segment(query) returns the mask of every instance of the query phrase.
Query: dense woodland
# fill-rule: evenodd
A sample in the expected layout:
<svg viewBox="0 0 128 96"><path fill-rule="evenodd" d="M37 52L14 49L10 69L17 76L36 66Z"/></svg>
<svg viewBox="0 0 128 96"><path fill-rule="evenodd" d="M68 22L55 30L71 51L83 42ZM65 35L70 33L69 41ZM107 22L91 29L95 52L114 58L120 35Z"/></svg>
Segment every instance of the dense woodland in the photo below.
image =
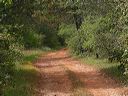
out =
<svg viewBox="0 0 128 96"><path fill-rule="evenodd" d="M14 71L17 62L22 62L23 55L22 50L39 49L43 50L58 49L63 47L67 47L73 55L85 57L88 56L94 56L101 59L104 58L108 59L109 62L120 62L119 71L124 75L128 74L128 0L0 0L0 90L1 90L10 83L13 78Z"/></svg>

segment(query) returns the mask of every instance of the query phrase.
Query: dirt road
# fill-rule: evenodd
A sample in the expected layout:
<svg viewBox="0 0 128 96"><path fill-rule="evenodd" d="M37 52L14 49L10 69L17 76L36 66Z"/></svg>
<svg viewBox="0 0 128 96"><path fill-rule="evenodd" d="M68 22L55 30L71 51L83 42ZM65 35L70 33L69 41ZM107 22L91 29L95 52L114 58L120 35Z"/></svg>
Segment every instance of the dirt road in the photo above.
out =
<svg viewBox="0 0 128 96"><path fill-rule="evenodd" d="M40 79L38 83L37 93L36 96L128 96L128 88L123 88L116 84L115 81L109 78L103 76L102 73L95 68L86 64L81 64L81 62L70 57L67 52L66 50L59 50L61 51L51 52L49 53L39 59L35 65L40 71Z"/></svg>

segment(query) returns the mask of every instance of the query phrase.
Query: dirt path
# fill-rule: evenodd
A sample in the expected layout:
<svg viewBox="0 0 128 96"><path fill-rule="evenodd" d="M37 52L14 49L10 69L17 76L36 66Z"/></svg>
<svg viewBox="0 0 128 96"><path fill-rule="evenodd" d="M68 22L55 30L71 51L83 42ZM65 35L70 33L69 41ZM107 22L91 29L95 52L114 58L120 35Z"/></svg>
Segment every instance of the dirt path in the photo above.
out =
<svg viewBox="0 0 128 96"><path fill-rule="evenodd" d="M122 88L115 83L112 79L104 77L101 72L100 72L96 69L90 66L85 64L81 64L78 60L75 60L69 56L65 50L60 50L60 51L48 53L47 55L41 57L35 65L40 71L40 79L38 83L39 84L38 87L36 96L124 96L128 96L128 88ZM125 92L125 95L124 94Z"/></svg>

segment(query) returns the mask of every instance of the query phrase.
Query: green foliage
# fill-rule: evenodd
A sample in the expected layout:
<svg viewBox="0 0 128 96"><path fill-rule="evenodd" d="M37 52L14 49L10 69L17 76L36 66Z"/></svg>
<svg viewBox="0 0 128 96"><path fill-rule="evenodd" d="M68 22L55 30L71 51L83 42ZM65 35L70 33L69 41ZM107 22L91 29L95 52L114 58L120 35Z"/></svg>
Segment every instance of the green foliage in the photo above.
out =
<svg viewBox="0 0 128 96"><path fill-rule="evenodd" d="M15 62L19 60L19 57L21 57L20 51L19 51L14 47L14 43L11 42L11 36L12 35L8 34L1 33L0 36L0 86L1 88L5 86L10 82L11 84L10 80L12 79L13 71L15 63ZM0 91L2 91L1 89Z"/></svg>
<svg viewBox="0 0 128 96"><path fill-rule="evenodd" d="M112 61L116 61L121 62L123 58L123 55L127 49L128 45L127 39L128 29L128 17L128 4L126 0L122 1L123 0L110 0L112 1L105 0L104 2L100 2L100 0L97 4L97 1L93 2L86 1L89 3L86 5L91 4L91 5L89 8L90 10L85 10L85 14L87 11L87 13L89 12L91 13L89 14L85 15L85 20L82 25L80 29L77 31L73 30L73 32L69 30L71 29L70 25L65 26L61 26L60 33L65 38L67 39L68 46L71 50L74 53L78 55L87 54L85 55L90 55L90 53L94 55L96 54L96 57L105 58L112 62ZM96 14L94 12L94 14L89 11L94 7L97 9ZM125 64L123 70L122 68L122 72L126 69L127 71L127 64ZM96 4L100 5L102 6L97 6ZM104 7L108 5L110 6L108 7ZM76 3L78 4L77 6L80 4ZM109 9L113 8L112 9L112 10ZM102 12L104 13L102 14L101 12ZM80 2L79 0L78 2ZM102 11L100 10L104 10ZM68 33L68 37L67 35ZM79 7L78 8L79 10ZM69 36L70 35L72 36Z"/></svg>
<svg viewBox="0 0 128 96"><path fill-rule="evenodd" d="M86 49L86 51L85 51L87 55L88 55L93 52L94 53L96 53L95 49L96 43L95 45L96 41L95 40L97 27L99 26L99 22L101 21L101 18L93 17L94 16L89 16L84 19L87 21L84 22L81 28L81 30L85 33L84 36L86 39L84 43L83 44L84 49Z"/></svg>
<svg viewBox="0 0 128 96"><path fill-rule="evenodd" d="M122 74L119 70L118 67L120 65L119 61L118 63L116 62L111 62L113 63L107 61L109 60L106 59L98 59L94 57L85 57L80 60L86 64L88 64L97 68L102 71L104 71L108 76L112 76L110 77L115 79L116 77L116 80L122 81L120 82L122 83L125 84L123 83L128 83L127 78L128 80L128 77L126 77L123 75Z"/></svg>
<svg viewBox="0 0 128 96"><path fill-rule="evenodd" d="M122 68L122 70L120 67L120 70L124 73L122 74L128 75L128 50L125 50L123 55L122 56L121 62Z"/></svg>
<svg viewBox="0 0 128 96"><path fill-rule="evenodd" d="M38 81L38 78L37 75L38 77L37 73L38 75L37 69L33 66L32 62L36 60L38 57L44 53L46 53L41 50L27 50L23 51L23 62L21 65L20 63L16 64L15 68L14 66L13 75L13 79L11 81L12 83L5 87L4 91L3 92L3 96L33 96L35 92L35 88Z"/></svg>
<svg viewBox="0 0 128 96"><path fill-rule="evenodd" d="M95 44L95 32L100 20L101 19L98 19L95 17L96 18L89 16L85 18L85 23L84 21L81 27L78 31L76 30L75 26L71 25L61 25L59 33L60 37L61 36L65 39L68 46L73 54L80 55L84 55L82 54L86 55L84 54L89 55L86 53L89 53L93 51Z"/></svg>
<svg viewBox="0 0 128 96"><path fill-rule="evenodd" d="M99 35L97 39L98 39L103 36L102 41L104 41L104 43L102 42L106 47L102 49L104 49L106 48L107 55L110 56L107 58L115 59L119 61L122 62L122 59L124 62L123 57L124 55L122 54L125 54L125 49L126 51L128 46L127 39L128 29L127 24L128 18L127 20L128 12L128 5L127 1L124 0L123 2L119 0L115 1L116 3L115 9L110 14L105 17L105 21L104 19L103 22L100 23L102 27L100 28L99 26L97 33L98 31L102 34L100 35ZM125 65L124 63L122 68L122 70L121 68L122 73L126 73L127 68L127 64L125 61ZM103 39L106 38L106 40ZM99 44L99 42L96 43ZM102 48L101 45L100 48ZM121 66L122 66L122 64L121 62ZM127 59L126 57L125 59ZM105 43L106 42L108 43ZM102 53L102 50L101 51Z"/></svg>
<svg viewBox="0 0 128 96"><path fill-rule="evenodd" d="M59 36L60 36L64 38L66 43L70 49L71 53L75 54L76 55L81 55L83 52L83 48L82 44L83 44L85 39L84 32L80 30L79 31L78 33L75 27L75 25L70 25L62 24L60 27L59 34L58 32Z"/></svg>
<svg viewBox="0 0 128 96"><path fill-rule="evenodd" d="M43 36L40 34L33 32L33 30L29 30L29 32L25 32L23 35L23 40L25 48L29 49L36 48L40 48L42 45L43 40Z"/></svg>
<svg viewBox="0 0 128 96"><path fill-rule="evenodd" d="M32 19L33 7L32 9L33 1L35 0L24 0L26 1L20 0L1 0L0 3L0 91L1 91L3 90L6 85L8 85L9 82L10 84L12 80L10 79L13 79L15 64L18 60L18 63L22 58L21 59L21 54L20 49L22 49L24 45L26 48L26 46L30 48L31 47L33 48L38 47L40 46L40 42L42 42L42 36L38 35L38 33L35 33L35 30L33 30L32 26L28 26L31 24L32 25L34 24ZM1 93L0 95L3 93L1 92L0 93ZM25 35L23 34L26 33ZM31 41L28 40L30 39Z"/></svg>
<svg viewBox="0 0 128 96"><path fill-rule="evenodd" d="M68 45L72 53L76 55L82 55L84 51L83 43L84 43L86 39L84 35L84 32L83 31L79 31L77 34L77 32L72 35L73 37L72 36L68 42Z"/></svg>
<svg viewBox="0 0 128 96"><path fill-rule="evenodd" d="M59 37L57 34L57 31L55 27L51 27L46 24L45 24L41 26L40 29L40 34L43 34L44 36L44 41L43 42L44 46L50 47L51 48L55 48L55 49L59 47L60 46Z"/></svg>
<svg viewBox="0 0 128 96"><path fill-rule="evenodd" d="M69 39L73 37L72 35L76 33L76 30L75 25L71 24L73 25L69 25L62 23L59 28L58 35L64 39L66 44L68 44L69 40Z"/></svg>
<svg viewBox="0 0 128 96"><path fill-rule="evenodd" d="M41 54L42 56L43 51L38 49L34 50L27 50L22 52L24 57L23 58L23 62L34 62ZM45 49L45 51L46 51L46 50Z"/></svg>
<svg viewBox="0 0 128 96"><path fill-rule="evenodd" d="M107 17L105 18L103 18L99 24L99 25L96 31L95 36L95 47L97 50L95 51L97 51L100 56L101 54L101 57L108 57L112 55L113 55L113 53L117 50L119 50L120 46L119 42L118 41L118 36L119 36L118 32L115 32L111 30L111 22L107 20L109 20L109 18Z"/></svg>
<svg viewBox="0 0 128 96"><path fill-rule="evenodd" d="M25 64L23 65L17 65L16 69L17 67L17 69L14 70L13 79L11 80L12 84L10 84L5 88L3 92L3 96L32 96L34 93L34 89L36 85L35 81L36 82L38 82L37 80L38 76L37 78L37 73L36 69L31 65L29 64Z"/></svg>

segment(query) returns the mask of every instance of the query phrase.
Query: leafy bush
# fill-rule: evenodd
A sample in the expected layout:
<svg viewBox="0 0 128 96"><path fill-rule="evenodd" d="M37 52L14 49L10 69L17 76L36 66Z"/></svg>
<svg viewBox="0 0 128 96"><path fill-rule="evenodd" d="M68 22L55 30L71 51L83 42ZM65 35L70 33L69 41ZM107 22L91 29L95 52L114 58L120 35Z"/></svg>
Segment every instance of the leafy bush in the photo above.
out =
<svg viewBox="0 0 128 96"><path fill-rule="evenodd" d="M25 32L23 35L23 40L25 48L29 49L34 48L40 48L42 45L43 40L43 36L42 35L35 32L33 30L29 30L29 32Z"/></svg>
<svg viewBox="0 0 128 96"><path fill-rule="evenodd" d="M72 34L73 36L76 32L76 30L75 25L71 24L72 25L69 25L62 23L59 28L58 35L62 38L63 38L66 44L68 44L69 39L73 37Z"/></svg>
<svg viewBox="0 0 128 96"><path fill-rule="evenodd" d="M122 56L120 64L121 62L121 65L119 67L120 70L123 74L128 75L128 50L125 50L123 55Z"/></svg>
<svg viewBox="0 0 128 96"><path fill-rule="evenodd" d="M60 29L58 33L58 35L65 39L65 42L69 48L71 53L75 55L82 55L84 53L84 49L83 44L86 39L85 35L83 34L85 34L83 30L81 30L77 31L75 25L71 24L73 25L69 25L63 24L60 26Z"/></svg>
<svg viewBox="0 0 128 96"><path fill-rule="evenodd" d="M69 49L70 47L71 53L72 53L76 55L83 55L84 51L85 51L83 45L86 39L86 38L83 31L80 30L79 32L74 32L74 33L70 39L69 38L68 45Z"/></svg>
<svg viewBox="0 0 128 96"><path fill-rule="evenodd" d="M59 35L62 36L64 36L62 37L66 40L65 41L73 54L80 55L87 55L91 53L93 53L91 52L95 50L93 50L95 45L95 32L100 20L100 19L95 18L90 16L89 16L85 18L85 23L84 21L80 29L77 31L74 25L70 25L62 24L60 28Z"/></svg>
<svg viewBox="0 0 128 96"><path fill-rule="evenodd" d="M11 78L12 80L14 66L16 61L19 60L20 55L21 57L20 51L19 51L15 48L13 40L14 41L15 41L13 36L10 36L12 35L8 33L8 32L7 30L5 34L4 32L0 34L0 87L1 87L0 91L3 91L2 90L4 86L6 86L10 81L11 83ZM1 29L1 33L3 31L5 31ZM2 92L0 92L1 94Z"/></svg>
<svg viewBox="0 0 128 96"><path fill-rule="evenodd" d="M59 36L58 37L56 28L53 27L53 28L49 26L46 24L42 24L40 28L40 34L44 35L44 38L43 45L51 48L55 48L55 49L59 47L60 47Z"/></svg>

